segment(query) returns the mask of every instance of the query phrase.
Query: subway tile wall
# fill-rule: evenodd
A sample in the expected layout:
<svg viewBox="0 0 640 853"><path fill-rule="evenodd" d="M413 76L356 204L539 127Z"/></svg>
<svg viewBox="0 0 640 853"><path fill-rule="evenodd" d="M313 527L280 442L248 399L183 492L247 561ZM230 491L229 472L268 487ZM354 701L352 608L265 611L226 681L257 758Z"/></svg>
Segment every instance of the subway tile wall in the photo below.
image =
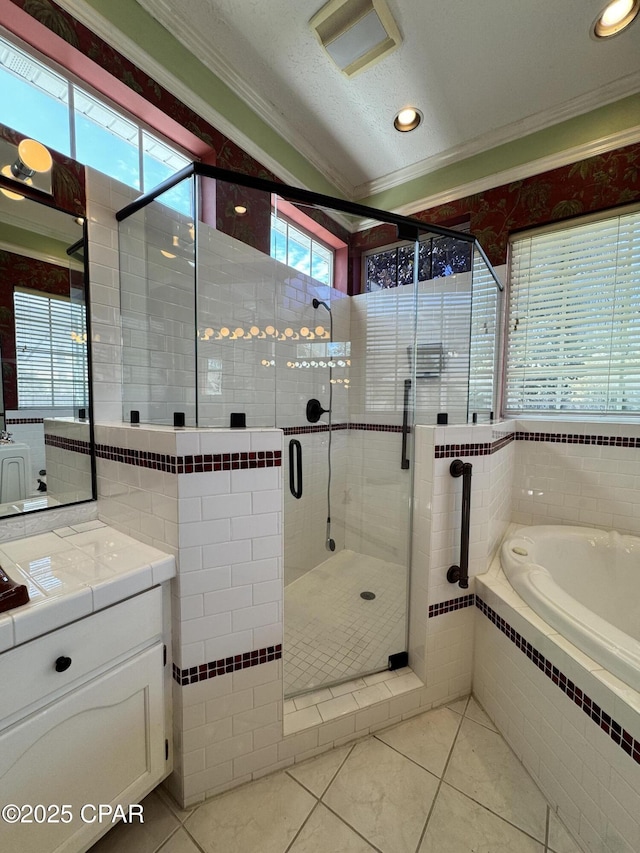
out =
<svg viewBox="0 0 640 853"><path fill-rule="evenodd" d="M522 524L574 524L616 529L622 533L640 535L640 461L637 448L640 444L640 425L633 423L582 422L533 419L516 419L517 436L514 475L514 507L512 520Z"/></svg>
<svg viewBox="0 0 640 853"><path fill-rule="evenodd" d="M45 461L47 496L62 503L92 499L90 440L90 426L88 421L79 421L71 419L66 420L54 419L45 419L44 424L45 448Z"/></svg>
<svg viewBox="0 0 640 853"><path fill-rule="evenodd" d="M548 628L527 608L507 601L489 577L478 582L483 611L476 609L475 646L473 685L474 693L564 822L585 849L594 853L613 851L632 853L640 848L640 756L634 758L632 745L625 750L622 741L640 732L640 695L611 675L557 634L547 633ZM514 631L536 651L535 656L525 655L514 639ZM544 656L546 668L538 666L538 653ZM611 727L612 719L621 730L619 738ZM498 624L486 617L494 613Z"/></svg>

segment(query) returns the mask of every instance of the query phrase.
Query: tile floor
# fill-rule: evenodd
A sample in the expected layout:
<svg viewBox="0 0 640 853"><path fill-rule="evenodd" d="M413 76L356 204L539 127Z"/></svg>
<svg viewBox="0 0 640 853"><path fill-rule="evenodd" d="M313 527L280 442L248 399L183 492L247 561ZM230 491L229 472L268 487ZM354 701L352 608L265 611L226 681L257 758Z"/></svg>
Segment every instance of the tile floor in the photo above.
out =
<svg viewBox="0 0 640 853"><path fill-rule="evenodd" d="M581 853L515 756L472 697L422 714L354 744L349 744L214 798L189 811L180 810L160 788L145 799L145 825L119 825L92 848L91 853L340 853L572 853Z"/></svg>
<svg viewBox="0 0 640 853"><path fill-rule="evenodd" d="M389 655L406 650L406 567L347 550L342 550L285 587L285 609L284 668L285 695L289 696L360 675L386 669ZM360 597L362 591L374 593L375 599L367 600Z"/></svg>

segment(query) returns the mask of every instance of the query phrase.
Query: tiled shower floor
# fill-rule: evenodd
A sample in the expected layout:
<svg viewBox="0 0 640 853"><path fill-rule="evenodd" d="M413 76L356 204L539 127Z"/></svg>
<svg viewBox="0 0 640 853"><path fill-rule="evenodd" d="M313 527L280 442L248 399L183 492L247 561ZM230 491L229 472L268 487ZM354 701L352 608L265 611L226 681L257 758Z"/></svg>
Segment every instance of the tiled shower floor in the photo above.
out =
<svg viewBox="0 0 640 853"><path fill-rule="evenodd" d="M284 687L286 697L324 685L353 678L387 668L388 655L406 650L406 567L344 549L285 587L284 605L285 609L284 662ZM360 596L363 591L375 593L375 599L365 600Z"/></svg>
<svg viewBox="0 0 640 853"><path fill-rule="evenodd" d="M144 824L118 825L92 849L91 853L319 853L539 853L581 853L579 849L513 753L476 702L471 697L414 717L353 744L349 744L211 799L193 810L181 810L159 788L144 800Z"/></svg>

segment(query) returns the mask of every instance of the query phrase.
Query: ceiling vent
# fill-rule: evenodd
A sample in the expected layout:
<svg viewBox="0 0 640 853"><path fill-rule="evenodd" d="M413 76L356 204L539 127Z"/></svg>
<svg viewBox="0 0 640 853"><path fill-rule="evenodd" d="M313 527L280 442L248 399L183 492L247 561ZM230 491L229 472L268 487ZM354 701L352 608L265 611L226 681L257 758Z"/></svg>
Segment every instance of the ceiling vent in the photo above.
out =
<svg viewBox="0 0 640 853"><path fill-rule="evenodd" d="M317 12L309 22L321 44L338 67L345 75L352 76L371 66L398 47L402 38L385 0L331 0Z"/></svg>

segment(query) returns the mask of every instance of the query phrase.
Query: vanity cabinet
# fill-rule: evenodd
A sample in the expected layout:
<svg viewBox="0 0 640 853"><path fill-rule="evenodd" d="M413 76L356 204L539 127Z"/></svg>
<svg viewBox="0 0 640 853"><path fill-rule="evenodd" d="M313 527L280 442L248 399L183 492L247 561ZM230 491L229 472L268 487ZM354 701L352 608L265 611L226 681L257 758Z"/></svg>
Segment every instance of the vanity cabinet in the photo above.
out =
<svg viewBox="0 0 640 853"><path fill-rule="evenodd" d="M0 805L42 805L49 811L23 812L32 822L0 823L0 849L29 853L79 853L88 849L112 824L110 815L100 821L98 807L136 804L169 773L165 718L165 659L162 590L157 587L0 655ZM53 806L68 807L58 812Z"/></svg>

